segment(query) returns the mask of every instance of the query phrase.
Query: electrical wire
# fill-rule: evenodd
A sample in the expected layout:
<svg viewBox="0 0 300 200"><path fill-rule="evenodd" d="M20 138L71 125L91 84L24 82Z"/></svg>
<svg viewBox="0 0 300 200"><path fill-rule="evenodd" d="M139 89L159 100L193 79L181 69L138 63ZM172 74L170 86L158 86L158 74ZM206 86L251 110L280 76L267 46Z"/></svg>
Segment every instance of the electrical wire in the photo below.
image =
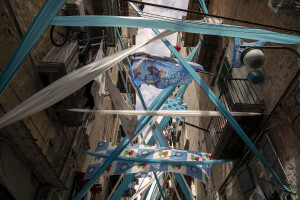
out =
<svg viewBox="0 0 300 200"><path fill-rule="evenodd" d="M184 20L179 19L161 15L151 13L143 12L143 17L145 17L148 19L159 20L163 20L167 23L174 24L176 24L183 21L186 23L180 26L185 27L189 27L197 29L197 27L193 26L189 26L188 24L192 25L199 24L199 22L198 21ZM218 25L220 24L209 23L208 27L204 27L209 30L228 32L229 31L231 30L223 29L223 28ZM240 30L235 30L235 32L246 33L265 34L274 35L272 34L278 34L274 32L268 32L260 33L249 31L250 30L243 31L243 29L248 29L248 27L246 27L238 26ZM90 0L85 0L83 1L88 2L92 3ZM126 10L128 9L122 8L118 9L121 10ZM110 7L106 5L106 9L109 9ZM216 28L211 28L214 27ZM94 6L94 3L93 4ZM97 3L96 4L97 6Z"/></svg>
<svg viewBox="0 0 300 200"><path fill-rule="evenodd" d="M232 21L244 23L253 25L265 27L273 29L281 30L291 32L295 32L300 33L300 31L298 30L290 29L279 27L263 24L252 22L245 20L234 19L232 18L216 15L210 14L208 14L201 12L190 10L183 9L167 6L156 4L144 2L141 2L133 0L120 0L123 1L129 2L142 4L152 6L169 9L174 10L191 13L197 14L205 16L216 17L214 18L224 19Z"/></svg>

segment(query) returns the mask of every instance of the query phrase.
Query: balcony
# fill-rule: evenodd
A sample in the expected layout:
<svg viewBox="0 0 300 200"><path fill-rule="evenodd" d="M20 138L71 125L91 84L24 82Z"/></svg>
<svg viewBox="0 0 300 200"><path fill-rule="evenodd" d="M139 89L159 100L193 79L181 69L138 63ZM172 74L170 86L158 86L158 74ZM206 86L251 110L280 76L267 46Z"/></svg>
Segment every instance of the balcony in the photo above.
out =
<svg viewBox="0 0 300 200"><path fill-rule="evenodd" d="M208 127L210 131L208 135L210 148L214 150L212 156L215 159L233 159L237 158L242 155L245 145L245 144L239 136L223 116L216 117L212 117ZM264 112L264 106L263 102L259 100L252 85L248 80L240 79L232 79L221 82L222 86L219 98L228 110L238 112ZM245 116L241 117L234 117L250 138L257 130L260 124L262 116Z"/></svg>

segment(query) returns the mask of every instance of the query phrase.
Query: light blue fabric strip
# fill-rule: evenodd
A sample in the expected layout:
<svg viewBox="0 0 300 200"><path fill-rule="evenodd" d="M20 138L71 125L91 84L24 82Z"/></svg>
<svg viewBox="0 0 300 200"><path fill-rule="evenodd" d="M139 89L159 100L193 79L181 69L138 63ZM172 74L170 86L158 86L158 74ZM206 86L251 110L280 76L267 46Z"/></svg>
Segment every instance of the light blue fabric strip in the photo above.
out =
<svg viewBox="0 0 300 200"><path fill-rule="evenodd" d="M151 188L152 187L149 187L146 192L144 196L143 200L146 200L148 195Z"/></svg>
<svg viewBox="0 0 300 200"><path fill-rule="evenodd" d="M6 67L2 73L0 77L0 95L2 93L12 78L19 68L20 66L44 31L58 12L64 4L66 0L47 0L46 2L31 25L21 41Z"/></svg>
<svg viewBox="0 0 300 200"><path fill-rule="evenodd" d="M101 175L109 166L129 144L129 140L126 136L114 151L113 151L111 155L101 166L97 171L95 175L91 178L81 190L74 198L74 200L80 200L84 195L87 191L89 189L90 189L95 182ZM164 103L172 93L175 89L175 87L169 87L159 94L162 94L159 99L159 100L154 101L152 104L148 109L158 110ZM134 135L136 136L149 121L151 120L152 116L146 116L145 118L141 117L139 121L138 120L138 125L136 131Z"/></svg>
<svg viewBox="0 0 300 200"><path fill-rule="evenodd" d="M116 199L120 199L121 196L126 188L125 189L123 185L121 186L123 187L118 187L118 188L112 198ZM153 106L156 105L156 104L159 100L162 95L163 97L163 94L167 91L165 90L164 89L152 103L148 109L153 109ZM124 180L123 180L122 184L128 185L131 181L133 177L129 174L127 175L126 175ZM145 119L141 117L140 119L142 120ZM144 123L148 123L146 122L148 121L144 122ZM127 182L124 181L126 180Z"/></svg>
<svg viewBox="0 0 300 200"><path fill-rule="evenodd" d="M203 41L199 41L197 45L186 59L186 61L192 62L196 54L196 53L200 46L202 42Z"/></svg>
<svg viewBox="0 0 300 200"><path fill-rule="evenodd" d="M199 2L201 6L204 13L208 14L208 10L204 1L205 0L199 0ZM207 15L206 17L208 17Z"/></svg>
<svg viewBox="0 0 300 200"><path fill-rule="evenodd" d="M135 175L136 174L127 174L119 186L118 189L111 198L110 200L119 200L123 193L128 187L129 183L131 182Z"/></svg>
<svg viewBox="0 0 300 200"><path fill-rule="evenodd" d="M291 192L281 181L275 172L267 162L252 142L247 135L239 125L238 123L213 92L193 69L179 53L167 39L163 38L161 39L175 56L182 64L192 76L205 93L210 99L222 114L228 121L233 128L254 153L264 165L267 168L277 181L286 191L290 193ZM157 30L153 30L157 33L155 34L157 34L161 33Z"/></svg>
<svg viewBox="0 0 300 200"><path fill-rule="evenodd" d="M150 200L153 200L154 198L154 196L156 192L157 188L157 184L155 184L155 185L152 192ZM160 176L159 178L159 182L160 180L162 176ZM151 187L150 186L150 188L151 188ZM147 198L146 197L146 199L147 199Z"/></svg>
<svg viewBox="0 0 300 200"><path fill-rule="evenodd" d="M158 179L157 176L156 172L153 172L154 176L156 180L156 183L159 189L161 195L163 199L164 200L166 200L164 195L163 192L163 191L160 184Z"/></svg>
<svg viewBox="0 0 300 200"><path fill-rule="evenodd" d="M175 21L159 19L151 19L139 17L131 17L109 16L96 16L91 15L87 16L73 16L55 17L52 21L52 25L67 26L92 26L115 27L136 27L151 28L162 29L185 32L204 34L213 35L225 36L230 37L235 37L247 39L259 40L278 43L289 44L300 44L300 37L268 31L260 29L256 29L230 25L213 23L196 21Z"/></svg>
<svg viewBox="0 0 300 200"><path fill-rule="evenodd" d="M187 166L200 165L221 164L220 163L232 162L234 160L227 160L229 159L221 160L211 160L193 161L185 161L181 160L181 161L165 159L148 159L135 157L131 157L117 156L118 157L114 160L130 162L149 163L163 164L172 165L183 165ZM105 154L101 154L93 152L82 151L82 153L92 156L104 158L106 158L106 159L110 157L110 155Z"/></svg>
<svg viewBox="0 0 300 200"><path fill-rule="evenodd" d="M193 77L195 80L205 93L211 100L218 109L222 114L228 121L233 128L242 139L259 159L275 178L278 182L281 185L285 188L287 192L291 191L284 185L276 174L275 172L267 162L262 155L258 150L244 131L239 125L238 123L213 92L205 83L201 78L193 69L181 56L177 51L173 51L174 54L188 71Z"/></svg>
<svg viewBox="0 0 300 200"><path fill-rule="evenodd" d="M146 173L146 174L138 188L137 190L138 192L141 186L142 186L145 179L148 178L148 173Z"/></svg>

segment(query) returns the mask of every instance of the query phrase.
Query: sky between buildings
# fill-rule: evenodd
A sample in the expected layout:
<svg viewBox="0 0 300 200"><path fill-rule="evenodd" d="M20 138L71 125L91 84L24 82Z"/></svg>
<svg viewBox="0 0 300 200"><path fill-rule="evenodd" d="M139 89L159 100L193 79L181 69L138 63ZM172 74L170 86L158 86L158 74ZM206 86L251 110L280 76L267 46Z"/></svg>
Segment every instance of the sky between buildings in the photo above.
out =
<svg viewBox="0 0 300 200"><path fill-rule="evenodd" d="M166 9L150 6L145 5L143 12L159 15L166 16L174 18L181 19L183 15L186 15L186 13L168 9ZM170 51L164 44L161 40L159 40L144 47L140 48L137 52L145 51L154 54L165 56L170 56ZM140 88L147 106L149 106L151 103L157 96L161 91L161 89L158 89L150 85L150 86L143 84ZM155 4L164 5L178 8L187 9L188 5L188 0L143 0L143 2L147 2ZM136 37L136 43L139 44L143 41L147 40L155 36L155 34L152 29L146 28L139 28L138 33ZM177 38L177 32L167 37L167 38L175 47ZM138 110L143 110L141 102L137 95L137 99L136 108Z"/></svg>

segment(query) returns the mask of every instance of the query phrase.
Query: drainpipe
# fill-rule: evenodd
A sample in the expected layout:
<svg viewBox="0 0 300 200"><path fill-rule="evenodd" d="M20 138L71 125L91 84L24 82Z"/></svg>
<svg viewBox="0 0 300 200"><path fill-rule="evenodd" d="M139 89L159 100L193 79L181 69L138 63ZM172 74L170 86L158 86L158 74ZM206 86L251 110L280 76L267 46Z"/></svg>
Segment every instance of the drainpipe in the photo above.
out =
<svg viewBox="0 0 300 200"><path fill-rule="evenodd" d="M73 150L77 144L77 141L79 137L81 132L81 128L83 127L80 126L78 127L77 128L75 134L73 137L72 141L71 146L68 153L66 157L62 168L59 176L60 180L64 181L63 180L63 179L65 172L67 168L67 164L68 164L72 154Z"/></svg>

